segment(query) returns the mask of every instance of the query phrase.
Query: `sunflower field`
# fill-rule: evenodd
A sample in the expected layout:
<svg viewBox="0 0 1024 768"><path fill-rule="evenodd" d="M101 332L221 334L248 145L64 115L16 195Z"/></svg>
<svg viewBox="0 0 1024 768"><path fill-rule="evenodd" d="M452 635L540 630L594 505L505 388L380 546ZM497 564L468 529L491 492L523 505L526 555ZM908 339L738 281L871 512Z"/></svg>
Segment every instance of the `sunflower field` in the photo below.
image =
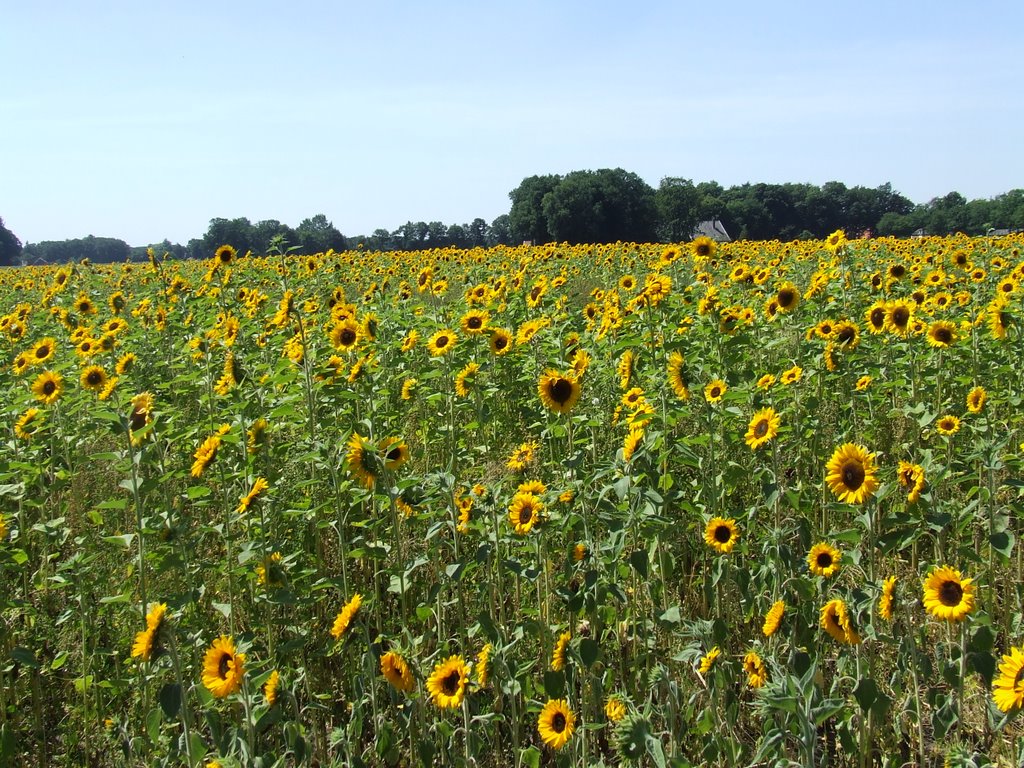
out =
<svg viewBox="0 0 1024 768"><path fill-rule="evenodd" d="M1024 455L1023 237L847 240L839 231L824 241L549 246L399 253L241 254L225 245L204 262L179 262L151 252L149 263L34 267L0 270L0 400L4 414L0 475L0 765L375 766L1018 765L1024 752L1019 711L1024 703L1022 504Z"/></svg>

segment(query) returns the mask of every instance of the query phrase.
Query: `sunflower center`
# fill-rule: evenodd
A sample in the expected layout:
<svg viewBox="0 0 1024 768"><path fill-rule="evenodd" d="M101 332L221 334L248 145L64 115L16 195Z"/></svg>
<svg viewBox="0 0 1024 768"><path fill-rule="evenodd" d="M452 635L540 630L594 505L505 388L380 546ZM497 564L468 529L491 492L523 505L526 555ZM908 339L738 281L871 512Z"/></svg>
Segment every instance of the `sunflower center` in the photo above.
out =
<svg viewBox="0 0 1024 768"><path fill-rule="evenodd" d="M50 350L48 346L43 346L38 348L36 352L36 356L41 359L46 358L50 354Z"/></svg>
<svg viewBox="0 0 1024 768"><path fill-rule="evenodd" d="M471 317L467 322L467 326L471 329L480 329L482 326L482 319L478 317Z"/></svg>
<svg viewBox="0 0 1024 768"><path fill-rule="evenodd" d="M795 294L792 290L784 289L778 293L778 302L780 307L787 308L795 301Z"/></svg>
<svg viewBox="0 0 1024 768"><path fill-rule="evenodd" d="M551 729L556 733L561 733L565 730L567 722L564 714L560 712L556 712L551 720Z"/></svg>
<svg viewBox="0 0 1024 768"><path fill-rule="evenodd" d="M533 515L533 511L531 507L527 506L523 506L520 510L519 515L519 522L522 526L528 524L531 520Z"/></svg>
<svg viewBox="0 0 1024 768"><path fill-rule="evenodd" d="M567 379L563 378L559 378L551 384L549 391L552 400L561 405L567 403L571 397L573 389L572 383Z"/></svg>
<svg viewBox="0 0 1024 768"><path fill-rule="evenodd" d="M701 257L706 257L710 255L711 249L709 245L705 244L700 244L696 249L697 255Z"/></svg>
<svg viewBox="0 0 1024 768"><path fill-rule="evenodd" d="M45 395L49 395L53 394L56 389L55 383L51 380L47 380L43 385L42 390Z"/></svg>
<svg viewBox="0 0 1024 768"><path fill-rule="evenodd" d="M951 342L952 338L951 332L946 328L938 328L934 333L934 338L941 343L947 344Z"/></svg>
<svg viewBox="0 0 1024 768"><path fill-rule="evenodd" d="M718 525L714 532L714 537L716 541L723 544L728 542L731 538L731 531L729 527L725 525Z"/></svg>
<svg viewBox="0 0 1024 768"><path fill-rule="evenodd" d="M895 309L892 314L892 321L896 327L901 328L905 327L909 321L909 312L906 307L901 306Z"/></svg>
<svg viewBox="0 0 1024 768"><path fill-rule="evenodd" d="M506 347L508 343L508 339L503 336L499 336L495 338L495 347L498 349L502 349Z"/></svg>
<svg viewBox="0 0 1024 768"><path fill-rule="evenodd" d="M396 446L386 452L385 456L387 460L392 461L399 459L402 455L402 451L400 446Z"/></svg>
<svg viewBox="0 0 1024 768"><path fill-rule="evenodd" d="M89 373L87 377L87 381L90 385L95 386L101 383L102 378L99 372L94 371Z"/></svg>
<svg viewBox="0 0 1024 768"><path fill-rule="evenodd" d="M860 488L865 479L865 473L864 468L860 462L848 462L842 466L841 474L843 482L847 489L854 491Z"/></svg>
<svg viewBox="0 0 1024 768"><path fill-rule="evenodd" d="M824 569L833 565L833 558L831 554L827 552L821 552L816 559L816 563L819 568Z"/></svg>
<svg viewBox="0 0 1024 768"><path fill-rule="evenodd" d="M447 696L454 696L457 692L460 679L460 675L457 670L453 670L441 680L441 691Z"/></svg>
<svg viewBox="0 0 1024 768"><path fill-rule="evenodd" d="M218 674L221 679L226 679L230 670L230 664L232 660L232 655L225 653L222 654L218 664Z"/></svg>
<svg viewBox="0 0 1024 768"><path fill-rule="evenodd" d="M449 337L445 335L441 335L435 342L437 348L443 348L447 346L449 342Z"/></svg>
<svg viewBox="0 0 1024 768"><path fill-rule="evenodd" d="M848 326L841 329L838 333L837 337L839 342L844 345L852 342L855 336L855 330Z"/></svg>
<svg viewBox="0 0 1024 768"><path fill-rule="evenodd" d="M721 387L716 386L711 389L710 394L711 398L719 398L721 395Z"/></svg>
<svg viewBox="0 0 1024 768"><path fill-rule="evenodd" d="M350 328L346 328L341 332L340 336L340 340L343 346L347 346L352 345L356 339L356 335L354 331Z"/></svg>
<svg viewBox="0 0 1024 768"><path fill-rule="evenodd" d="M754 434L756 438L762 438L766 436L769 430L769 425L767 420L761 420L755 425L754 430Z"/></svg>
<svg viewBox="0 0 1024 768"><path fill-rule="evenodd" d="M884 324L885 312L883 308L877 308L872 311L870 319L873 326L879 329Z"/></svg>
<svg viewBox="0 0 1024 768"><path fill-rule="evenodd" d="M963 597L963 588L958 582L948 580L943 582L939 590L939 600L944 606L951 607L959 606Z"/></svg>

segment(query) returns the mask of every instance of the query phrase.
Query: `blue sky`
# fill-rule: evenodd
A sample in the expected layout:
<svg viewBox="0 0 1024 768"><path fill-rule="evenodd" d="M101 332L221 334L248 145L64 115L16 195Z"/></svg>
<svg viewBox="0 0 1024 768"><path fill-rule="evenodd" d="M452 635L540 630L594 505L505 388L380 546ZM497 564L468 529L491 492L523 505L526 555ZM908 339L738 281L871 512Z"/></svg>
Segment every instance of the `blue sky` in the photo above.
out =
<svg viewBox="0 0 1024 768"><path fill-rule="evenodd" d="M956 189L969 198L993 196L1024 185L1024 107L1019 96L1024 64L1019 51L1024 4L1013 2L718 3L660 2L453 2L133 2L15 3L4 3L0 40L0 215L24 243L88 235L119 237L134 245L202 236L211 217L277 219L291 225L322 211L348 236L395 228L408 220L462 223L508 212L508 192L528 175L618 166L637 173L654 187L664 175L737 184L748 181L877 184L888 182L917 203Z"/></svg>

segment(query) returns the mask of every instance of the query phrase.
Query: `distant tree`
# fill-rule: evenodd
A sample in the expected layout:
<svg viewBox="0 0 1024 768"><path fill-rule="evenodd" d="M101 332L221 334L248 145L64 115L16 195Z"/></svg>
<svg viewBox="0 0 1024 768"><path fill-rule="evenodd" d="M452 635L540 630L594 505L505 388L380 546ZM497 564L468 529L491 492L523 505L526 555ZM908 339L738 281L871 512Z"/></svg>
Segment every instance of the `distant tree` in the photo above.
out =
<svg viewBox="0 0 1024 768"><path fill-rule="evenodd" d="M446 247L448 243L447 235L448 227L440 221L435 221L427 224L426 236L423 244L430 248Z"/></svg>
<svg viewBox="0 0 1024 768"><path fill-rule="evenodd" d="M493 246L501 244L506 245L514 244L515 240L512 230L510 216L505 214L496 217L491 223L488 228L486 236L486 245Z"/></svg>
<svg viewBox="0 0 1024 768"><path fill-rule="evenodd" d="M202 239L202 244L198 253L193 254L199 258L211 258L221 245L230 245L243 254L253 249L253 228L248 218L243 217L230 220L222 218L211 219L208 229Z"/></svg>
<svg viewBox="0 0 1024 768"><path fill-rule="evenodd" d="M324 214L318 214L310 218L304 219L295 230L296 242L304 253L326 252L331 249L342 252L348 248L347 238L328 220Z"/></svg>
<svg viewBox="0 0 1024 768"><path fill-rule="evenodd" d="M458 224L453 224L447 228L446 236L446 240L448 244L456 248L464 248L471 247L466 227Z"/></svg>
<svg viewBox="0 0 1024 768"><path fill-rule="evenodd" d="M578 171L568 174L542 201L548 231L556 240L574 243L605 243L619 241L645 242L654 238L657 215L654 190L636 174L619 169L601 169L597 171Z"/></svg>
<svg viewBox="0 0 1024 768"><path fill-rule="evenodd" d="M658 233L662 241L677 242L689 239L701 220L700 216L701 210L702 196L691 180L677 177L664 177L655 193L655 202L658 213Z"/></svg>
<svg viewBox="0 0 1024 768"><path fill-rule="evenodd" d="M469 247L481 247L486 245L487 241L488 227L487 223L484 219L477 217L467 227L467 243Z"/></svg>
<svg viewBox="0 0 1024 768"><path fill-rule="evenodd" d="M4 225L2 218L0 218L0 266L13 266L19 264L23 250L21 241L9 230Z"/></svg>
<svg viewBox="0 0 1024 768"><path fill-rule="evenodd" d="M296 245L298 240L295 230L275 219L258 221L252 228L250 234L250 247L254 253L266 254L270 248L274 238L283 238L288 246Z"/></svg>
<svg viewBox="0 0 1024 768"><path fill-rule="evenodd" d="M556 175L526 177L518 187L509 193L512 204L508 216L512 236L521 241L529 240L537 244L550 242L553 238L548 228L546 215L544 211L544 199L561 181L561 177Z"/></svg>

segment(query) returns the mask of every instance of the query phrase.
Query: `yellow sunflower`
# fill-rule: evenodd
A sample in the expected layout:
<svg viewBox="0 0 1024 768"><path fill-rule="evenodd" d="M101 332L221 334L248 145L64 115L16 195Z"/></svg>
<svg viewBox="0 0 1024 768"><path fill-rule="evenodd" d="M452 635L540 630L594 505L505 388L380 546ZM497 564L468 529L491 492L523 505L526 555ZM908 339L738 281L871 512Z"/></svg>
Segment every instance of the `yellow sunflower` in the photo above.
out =
<svg viewBox="0 0 1024 768"><path fill-rule="evenodd" d="M882 587L882 591L879 602L878 614L884 621L892 621L895 585L897 580L897 576L890 576L884 580Z"/></svg>
<svg viewBox="0 0 1024 768"><path fill-rule="evenodd" d="M845 603L842 599L833 599L823 606L820 613L820 627L839 642L849 645L856 645L862 641L854 626Z"/></svg>
<svg viewBox="0 0 1024 768"><path fill-rule="evenodd" d="M159 637L160 631L164 621L168 606L163 603L152 605L146 616L147 628L137 634L131 650L131 657L149 661L156 657L160 652Z"/></svg>
<svg viewBox="0 0 1024 768"><path fill-rule="evenodd" d="M49 360L54 355L56 348L56 340L51 337L47 337L36 343L29 354L30 361L34 364L41 364Z"/></svg>
<svg viewBox="0 0 1024 768"><path fill-rule="evenodd" d="M774 408L769 407L756 412L751 419L744 437L747 446L752 450L756 450L765 445L777 436L780 423L780 419Z"/></svg>
<svg viewBox="0 0 1024 768"><path fill-rule="evenodd" d="M395 437L390 437L383 440L380 447L385 469L389 471L396 470L408 461L410 457L410 452L408 446L401 438Z"/></svg>
<svg viewBox="0 0 1024 768"><path fill-rule="evenodd" d="M538 394L544 406L550 410L560 414L568 413L576 404L580 397L582 388L577 378L570 374L562 374L553 369L548 369L540 378L538 382Z"/></svg>
<svg viewBox="0 0 1024 768"><path fill-rule="evenodd" d="M925 473L923 467L901 460L898 465L897 478L901 485L908 489L908 497L907 501L912 504L918 501L925 485Z"/></svg>
<svg viewBox="0 0 1024 768"><path fill-rule="evenodd" d="M743 668L744 672L747 676L748 685L753 688L761 688L767 681L767 668L762 658L755 651L751 650L744 656Z"/></svg>
<svg viewBox="0 0 1024 768"><path fill-rule="evenodd" d="M960 419L953 415L944 415L937 420L936 425L936 431L943 436L951 436L957 433L960 427Z"/></svg>
<svg viewBox="0 0 1024 768"><path fill-rule="evenodd" d="M513 471L524 471L534 460L535 454L539 447L537 442L532 441L522 443L513 451L508 460L506 466Z"/></svg>
<svg viewBox="0 0 1024 768"><path fill-rule="evenodd" d="M557 672L561 671L565 668L567 659L566 650L571 639L571 632L565 630L559 637L553 650L551 662L551 670Z"/></svg>
<svg viewBox="0 0 1024 768"><path fill-rule="evenodd" d="M932 323L928 328L927 337L928 344L933 347L941 349L950 347L956 341L956 325L948 321L939 320Z"/></svg>
<svg viewBox="0 0 1024 768"><path fill-rule="evenodd" d="M705 654L701 658L699 664L699 672L703 675L707 675L712 669L716 661L721 655L721 651L718 646L714 646Z"/></svg>
<svg viewBox="0 0 1024 768"><path fill-rule="evenodd" d="M926 610L937 618L952 622L961 621L974 610L976 586L971 578L964 578L959 571L943 564L933 569L923 583L923 603Z"/></svg>
<svg viewBox="0 0 1024 768"><path fill-rule="evenodd" d="M359 339L361 330L359 324L352 318L346 318L335 325L331 332L330 337L331 342L335 349L345 351L349 351L353 349L357 346Z"/></svg>
<svg viewBox="0 0 1024 768"><path fill-rule="evenodd" d="M677 398L683 401L688 401L690 396L689 387L689 381L686 372L686 366L685 359L681 352L674 351L670 354L667 366L667 374L670 387Z"/></svg>
<svg viewBox="0 0 1024 768"><path fill-rule="evenodd" d="M538 732L544 743L556 750L562 749L572 736L575 729L575 715L564 699L548 700L540 714L538 721Z"/></svg>
<svg viewBox="0 0 1024 768"><path fill-rule="evenodd" d="M707 384L704 391L706 401L711 404L715 404L721 401L728 388L725 382L720 379L715 379Z"/></svg>
<svg viewBox="0 0 1024 768"><path fill-rule="evenodd" d="M331 634L336 640L340 640L344 635L362 604L362 594L356 593L342 608L337 615L331 629Z"/></svg>
<svg viewBox="0 0 1024 768"><path fill-rule="evenodd" d="M606 717L610 722L615 723L619 722L624 719L627 712L626 704L619 695L612 695L607 698L604 709Z"/></svg>
<svg viewBox="0 0 1024 768"><path fill-rule="evenodd" d="M434 333L429 340L427 344L427 348L431 356L441 356L449 352L455 346L457 339L453 331L447 329L443 329Z"/></svg>
<svg viewBox="0 0 1024 768"><path fill-rule="evenodd" d="M202 681L205 686L215 698L223 698L240 690L245 672L245 654L237 653L234 641L230 636L222 635L214 641L205 654L202 675Z"/></svg>
<svg viewBox="0 0 1024 768"><path fill-rule="evenodd" d="M705 542L718 553L727 554L731 552L740 538L740 532L735 520L731 518L714 517L706 524L704 535Z"/></svg>
<svg viewBox="0 0 1024 768"><path fill-rule="evenodd" d="M827 543L818 543L812 547L807 558L808 566L812 574L828 578L837 573L840 567L842 556L841 552Z"/></svg>
<svg viewBox="0 0 1024 768"><path fill-rule="evenodd" d="M779 628L786 606L784 600L776 600L766 614L762 628L762 632L765 637L771 637Z"/></svg>
<svg viewBox="0 0 1024 768"><path fill-rule="evenodd" d="M280 675L278 671L274 669L262 686L262 691L268 705L272 707L275 703L278 695L277 691L280 683Z"/></svg>
<svg viewBox="0 0 1024 768"><path fill-rule="evenodd" d="M42 424L41 410L35 408L29 408L19 417L14 426L14 430L17 437L23 440L30 440L36 433Z"/></svg>
<svg viewBox="0 0 1024 768"><path fill-rule="evenodd" d="M381 656L380 663L381 672L392 686L398 691L407 692L411 691L415 684L415 680L405 659L399 654L393 651L388 651Z"/></svg>
<svg viewBox="0 0 1024 768"><path fill-rule="evenodd" d="M32 385L31 389L37 399L45 405L49 405L58 400L63 391L63 379L59 373L51 371L45 371L38 376Z"/></svg>
<svg viewBox="0 0 1024 768"><path fill-rule="evenodd" d="M490 332L490 339L489 343L492 353L498 356L504 355L512 348L512 337L508 330L501 328L492 328Z"/></svg>
<svg viewBox="0 0 1024 768"><path fill-rule="evenodd" d="M80 383L82 387L96 392L101 392L105 387L108 381L108 377L104 369L100 366L96 365L91 365L82 370L80 377Z"/></svg>
<svg viewBox="0 0 1024 768"><path fill-rule="evenodd" d="M861 504L871 497L879 487L874 460L874 454L869 453L865 447L851 443L846 443L836 449L826 466L827 472L826 481L833 494L842 502L853 504Z"/></svg>
<svg viewBox="0 0 1024 768"><path fill-rule="evenodd" d="M346 461L350 472L356 476L366 488L372 488L376 482L377 474L380 470L379 461L374 448L368 439L354 432L349 439L347 446Z"/></svg>
<svg viewBox="0 0 1024 768"><path fill-rule="evenodd" d="M481 310L471 309L460 319L460 326L465 333L472 335L477 335L482 334L486 331L490 316L489 312L485 310Z"/></svg>
<svg viewBox="0 0 1024 768"><path fill-rule="evenodd" d="M977 414L981 412L988 397L986 390L981 386L976 386L968 393L966 401L968 411L973 414Z"/></svg>
<svg viewBox="0 0 1024 768"><path fill-rule="evenodd" d="M462 702L469 679L470 669L461 655L453 655L446 660L437 664L427 680L427 689L435 705L442 709L459 707Z"/></svg>
<svg viewBox="0 0 1024 768"><path fill-rule="evenodd" d="M516 534L527 535L539 521L544 505L537 496L531 493L524 493L520 492L514 496L509 508L509 518Z"/></svg>
<svg viewBox="0 0 1024 768"><path fill-rule="evenodd" d="M999 668L999 675L993 682L993 700L1000 711L1007 712L1021 708L1024 704L1024 649L1011 646L1009 654L1003 655Z"/></svg>

